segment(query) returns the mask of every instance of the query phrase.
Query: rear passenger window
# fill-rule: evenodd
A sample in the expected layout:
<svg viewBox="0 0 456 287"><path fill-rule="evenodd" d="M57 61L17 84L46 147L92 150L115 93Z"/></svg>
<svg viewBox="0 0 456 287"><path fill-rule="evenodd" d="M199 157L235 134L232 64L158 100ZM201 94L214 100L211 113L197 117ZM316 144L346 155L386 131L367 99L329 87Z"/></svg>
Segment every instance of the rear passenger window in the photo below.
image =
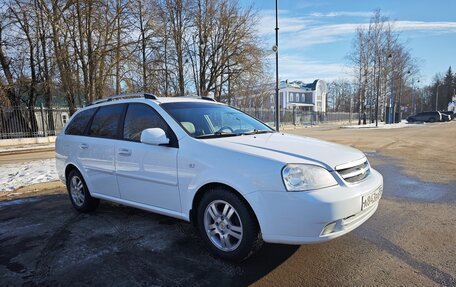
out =
<svg viewBox="0 0 456 287"><path fill-rule="evenodd" d="M69 124L69 125L65 131L65 134L72 135L83 135L85 131L86 127L96 110L95 108L91 108L93 109L89 109L79 112L81 113L76 114L74 118Z"/></svg>
<svg viewBox="0 0 456 287"><path fill-rule="evenodd" d="M127 140L136 141L140 141L141 132L148 128L162 128L169 137L169 128L165 121L161 117L154 109L146 105L142 104L136 104L132 103L134 104L129 104L126 115L124 125L123 138Z"/></svg>
<svg viewBox="0 0 456 287"><path fill-rule="evenodd" d="M92 122L89 135L97 137L112 138L117 138L118 134L119 122L123 111L124 105L120 104L112 105L100 107L98 111L95 115Z"/></svg>

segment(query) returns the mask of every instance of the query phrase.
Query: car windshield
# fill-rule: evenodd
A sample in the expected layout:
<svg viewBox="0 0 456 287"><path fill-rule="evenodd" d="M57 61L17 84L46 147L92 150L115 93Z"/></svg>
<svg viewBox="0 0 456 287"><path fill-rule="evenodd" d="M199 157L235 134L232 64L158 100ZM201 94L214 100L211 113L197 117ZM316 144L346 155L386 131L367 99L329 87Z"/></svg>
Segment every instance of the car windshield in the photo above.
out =
<svg viewBox="0 0 456 287"><path fill-rule="evenodd" d="M245 135L249 134L270 133L275 132L269 126L238 110L228 106L211 103L197 102L175 102L173 103L164 103L160 106L173 117L187 132L191 136L197 138L210 138Z"/></svg>

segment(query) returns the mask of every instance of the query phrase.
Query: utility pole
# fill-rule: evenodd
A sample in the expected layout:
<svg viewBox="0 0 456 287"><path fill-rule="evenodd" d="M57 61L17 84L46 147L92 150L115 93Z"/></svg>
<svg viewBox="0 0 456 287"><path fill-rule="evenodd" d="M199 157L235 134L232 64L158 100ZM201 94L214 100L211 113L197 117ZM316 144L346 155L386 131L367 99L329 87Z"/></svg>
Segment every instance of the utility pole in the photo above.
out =
<svg viewBox="0 0 456 287"><path fill-rule="evenodd" d="M439 88L441 85L441 84L440 82L437 86L436 95L436 101L435 110L438 111L438 100L439 92Z"/></svg>
<svg viewBox="0 0 456 287"><path fill-rule="evenodd" d="M350 102L349 117L349 124L351 125L352 112L353 94L350 96Z"/></svg>
<svg viewBox="0 0 456 287"><path fill-rule="evenodd" d="M391 124L392 124L393 119L392 115L393 111L394 91L394 74L392 58L392 54L389 54L388 59L392 60L391 61L391 78L392 82L391 93L389 101L389 116L388 123Z"/></svg>
<svg viewBox="0 0 456 287"><path fill-rule="evenodd" d="M278 0L276 0L275 3L275 14L276 18L275 37L275 43L276 63L276 83L275 104L275 121L276 131L280 130L279 126L280 124L280 116L279 105L280 107L279 100L279 83L278 56L278 30L279 32L278 23Z"/></svg>
<svg viewBox="0 0 456 287"><path fill-rule="evenodd" d="M381 71L380 73L381 65L381 58L379 55L378 60L379 64L378 68L377 83L376 99L375 110L375 126L378 127L378 115L379 103L378 105L379 99L379 92L380 86L379 88L380 83L380 79Z"/></svg>

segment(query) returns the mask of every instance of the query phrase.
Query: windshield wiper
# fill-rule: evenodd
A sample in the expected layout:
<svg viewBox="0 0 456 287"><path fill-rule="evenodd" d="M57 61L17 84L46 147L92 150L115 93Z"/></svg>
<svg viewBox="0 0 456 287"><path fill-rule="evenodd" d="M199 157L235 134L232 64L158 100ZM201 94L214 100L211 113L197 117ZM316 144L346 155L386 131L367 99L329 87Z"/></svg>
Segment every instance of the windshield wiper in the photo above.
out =
<svg viewBox="0 0 456 287"><path fill-rule="evenodd" d="M275 131L267 130L260 130L254 129L254 130L242 133L242 135L246 135L259 134L269 133L273 133Z"/></svg>
<svg viewBox="0 0 456 287"><path fill-rule="evenodd" d="M274 131L268 130L260 130L254 129L254 130L242 133L230 133L222 132L218 131L212 134L208 134L195 136L195 138L211 138L224 137L228 137L244 135L262 134L267 133L274 133Z"/></svg>
<svg viewBox="0 0 456 287"><path fill-rule="evenodd" d="M228 137L237 136L241 134L233 133L216 132L212 134L207 134L195 136L195 138L200 138L198 139L205 138L213 138L224 137Z"/></svg>

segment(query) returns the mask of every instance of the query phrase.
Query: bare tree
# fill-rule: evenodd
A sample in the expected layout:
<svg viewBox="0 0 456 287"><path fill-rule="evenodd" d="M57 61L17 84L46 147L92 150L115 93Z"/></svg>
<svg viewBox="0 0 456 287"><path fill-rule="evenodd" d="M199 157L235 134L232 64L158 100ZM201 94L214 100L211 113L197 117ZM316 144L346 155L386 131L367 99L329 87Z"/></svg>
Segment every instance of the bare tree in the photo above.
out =
<svg viewBox="0 0 456 287"><path fill-rule="evenodd" d="M79 0L69 1L47 0L7 0L0 10L0 92L10 105L26 105L32 107L39 101L43 101L47 107L52 107L55 102L65 102L72 114L77 107L109 94L145 90L164 96L192 94L207 95L212 92L218 99L246 88L245 83L252 86L265 76L264 57L258 41L255 25L255 15L250 8L244 9L234 0Z"/></svg>
<svg viewBox="0 0 456 287"><path fill-rule="evenodd" d="M387 18L381 15L379 9L374 12L368 27L359 27L353 43L353 50L348 57L354 68L354 74L357 80L358 108L360 115L364 115L368 113L372 122L383 119L386 107L389 107L390 111L398 112L401 118L403 94L407 89L408 79L419 72L417 67L416 60L414 60L404 44L399 41L399 34L394 31L394 23ZM392 101L391 108L389 102ZM361 123L361 117L358 122Z"/></svg>

